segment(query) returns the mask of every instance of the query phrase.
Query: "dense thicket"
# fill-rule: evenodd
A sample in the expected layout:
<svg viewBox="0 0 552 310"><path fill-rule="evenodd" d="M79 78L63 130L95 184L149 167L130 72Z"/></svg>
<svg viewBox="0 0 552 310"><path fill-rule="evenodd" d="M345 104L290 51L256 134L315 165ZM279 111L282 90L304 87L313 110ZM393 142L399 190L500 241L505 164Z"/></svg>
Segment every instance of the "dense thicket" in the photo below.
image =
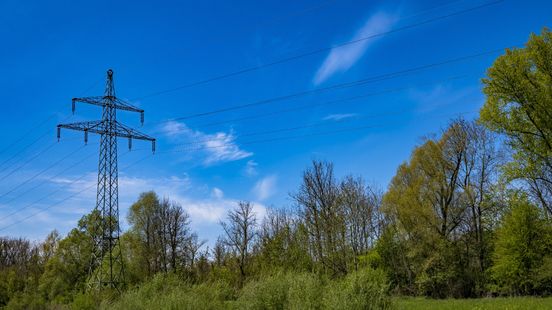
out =
<svg viewBox="0 0 552 310"><path fill-rule="evenodd" d="M303 173L300 185L290 196L293 203L287 207L269 209L265 218L259 218L250 202L243 201L234 206L220 222L223 233L211 248L193 231L185 206L160 198L153 192L143 193L130 208L127 218L130 226L121 239L127 282L122 293L86 291L92 247L100 219L96 211L84 217L64 238L54 231L43 242L33 243L22 239L0 238L0 305L12 309L39 309L66 305L75 308L151 309L156 308L191 309L376 309L392 307L389 295L420 295L438 298L498 295L548 295L552 292L552 34L546 29L541 35L533 35L525 48L510 50L496 60L483 81L486 100L478 121L451 120L447 127L416 147L407 161L400 165L385 192L356 175L337 176L331 162L313 161Z"/></svg>

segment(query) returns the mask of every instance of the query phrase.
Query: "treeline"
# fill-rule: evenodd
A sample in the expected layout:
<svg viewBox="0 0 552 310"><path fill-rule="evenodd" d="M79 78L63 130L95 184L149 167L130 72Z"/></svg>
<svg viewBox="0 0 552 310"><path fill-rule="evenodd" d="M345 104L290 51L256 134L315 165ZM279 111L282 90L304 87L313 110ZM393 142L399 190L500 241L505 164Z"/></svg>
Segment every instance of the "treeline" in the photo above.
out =
<svg viewBox="0 0 552 310"><path fill-rule="evenodd" d="M250 202L243 201L232 208L221 222L223 233L211 249L191 228L189 216L181 205L168 199L161 199L153 192L143 193L131 207L127 217L130 227L121 238L127 284L121 297L115 292L95 292L86 290L95 229L100 219L97 213L88 214L63 238L54 230L43 243L33 244L26 240L6 238L0 239L0 305L13 309L43 308L70 305L76 308L200 308L303 309L374 309L391 307L390 295L403 295L458 298L509 295L551 295L552 288L552 35L546 28L541 35L532 35L525 48L509 50L497 59L483 80L486 101L477 121L453 119L447 127L415 148L409 160L401 165L385 191L354 175L337 178L331 162L315 161L303 172L301 185L290 195L293 202L290 206L270 209L264 218L258 218Z"/></svg>

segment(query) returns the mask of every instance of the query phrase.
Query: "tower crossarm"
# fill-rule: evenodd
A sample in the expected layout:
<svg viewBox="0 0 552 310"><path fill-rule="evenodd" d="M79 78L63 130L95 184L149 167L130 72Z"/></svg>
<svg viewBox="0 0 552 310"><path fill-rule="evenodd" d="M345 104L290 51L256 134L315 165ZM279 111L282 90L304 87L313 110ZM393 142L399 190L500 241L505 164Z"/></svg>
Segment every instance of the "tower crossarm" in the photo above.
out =
<svg viewBox="0 0 552 310"><path fill-rule="evenodd" d="M120 137L128 138L129 145L129 149L133 148L132 147L132 139L135 139L149 141L152 143L152 152L155 153L156 140L153 138L149 136L134 129L124 125L118 122L116 122L115 131L117 136Z"/></svg>
<svg viewBox="0 0 552 310"><path fill-rule="evenodd" d="M115 126L117 136L120 137L130 138L134 139L143 140L154 142L156 140L155 139L134 129L122 124L118 122L116 122L116 128Z"/></svg>
<svg viewBox="0 0 552 310"><path fill-rule="evenodd" d="M129 103L114 96L92 96L94 97L72 98L72 110L74 114L76 104L77 102L84 103L104 107L112 107L116 109L127 111L140 113L141 117L141 123L145 122L144 121L144 110L136 107Z"/></svg>
<svg viewBox="0 0 552 310"><path fill-rule="evenodd" d="M85 134L85 143L88 143L88 132L102 135L106 134L118 137L129 139L129 150L132 146L132 141L133 139L149 141L152 142L152 151L155 152L155 139L147 135L120 123L116 121L114 122L114 126L108 126L106 121L85 121L87 122L82 122L66 124L60 124L56 127L58 128L57 136L59 141L61 134L61 128L79 131L83 131Z"/></svg>

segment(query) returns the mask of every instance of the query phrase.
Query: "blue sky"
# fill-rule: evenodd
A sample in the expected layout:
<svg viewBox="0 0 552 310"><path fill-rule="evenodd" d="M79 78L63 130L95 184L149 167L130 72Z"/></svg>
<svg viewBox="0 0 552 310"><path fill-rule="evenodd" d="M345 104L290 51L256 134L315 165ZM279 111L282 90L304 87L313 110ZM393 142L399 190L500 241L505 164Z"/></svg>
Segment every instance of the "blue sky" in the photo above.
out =
<svg viewBox="0 0 552 310"><path fill-rule="evenodd" d="M524 43L530 34L552 24L552 1L504 1L461 14L453 14L493 1L335 1L24 1L5 0L0 3L0 58L2 99L0 165L0 235L23 236L38 241L54 228L65 234L95 203L98 137L91 137L88 146L83 146L82 133L64 131L61 142L56 143L55 128L56 123L98 119L102 115L96 106L77 105L76 115L71 115L71 97L102 95L106 69L113 68L117 95L146 110L146 124L140 128L138 115L119 111L119 119L158 139L157 154L151 157L148 143L134 142L134 150L127 154L127 141L119 141L120 206L122 219L141 191L153 190L182 204L191 215L194 229L211 244L220 232L218 221L239 200L250 200L261 217L268 207L293 206L288 194L296 190L303 171L314 158L334 162L337 176L358 175L385 190L398 165L407 160L414 145L442 129L449 119L461 115L471 120L483 103L480 80L498 52L407 74L391 79L321 92L206 116L176 120L187 116L353 81ZM151 96L165 90L271 62L395 29L403 30L202 85ZM145 157L139 164L131 164Z"/></svg>

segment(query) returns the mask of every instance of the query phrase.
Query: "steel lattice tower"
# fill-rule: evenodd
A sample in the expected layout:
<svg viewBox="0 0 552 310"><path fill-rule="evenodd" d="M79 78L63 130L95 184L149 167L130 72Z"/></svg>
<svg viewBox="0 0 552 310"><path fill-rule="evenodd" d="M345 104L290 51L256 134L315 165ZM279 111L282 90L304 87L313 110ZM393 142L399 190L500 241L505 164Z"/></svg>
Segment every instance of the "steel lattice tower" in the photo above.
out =
<svg viewBox="0 0 552 310"><path fill-rule="evenodd" d="M137 139L151 141L152 145L152 151L155 152L155 139L126 126L118 122L116 116L117 110L122 110L140 113L142 125L144 120L144 111L116 97L113 80L113 72L110 68L107 72L106 88L104 96L77 98L72 98L72 109L74 114L76 102L80 102L95 105L102 107L102 119L98 121L92 121L67 124L58 124L57 129L57 135L59 141L61 128L84 131L84 139L87 144L89 132L100 135L99 165L98 169L97 198L95 212L99 217L100 224L94 237L94 247L89 268L90 277L89 288L112 288L119 289L124 283L124 266L120 243L119 211L118 204L118 176L117 141L118 137L128 138L129 144L129 150L132 146L132 139Z"/></svg>

